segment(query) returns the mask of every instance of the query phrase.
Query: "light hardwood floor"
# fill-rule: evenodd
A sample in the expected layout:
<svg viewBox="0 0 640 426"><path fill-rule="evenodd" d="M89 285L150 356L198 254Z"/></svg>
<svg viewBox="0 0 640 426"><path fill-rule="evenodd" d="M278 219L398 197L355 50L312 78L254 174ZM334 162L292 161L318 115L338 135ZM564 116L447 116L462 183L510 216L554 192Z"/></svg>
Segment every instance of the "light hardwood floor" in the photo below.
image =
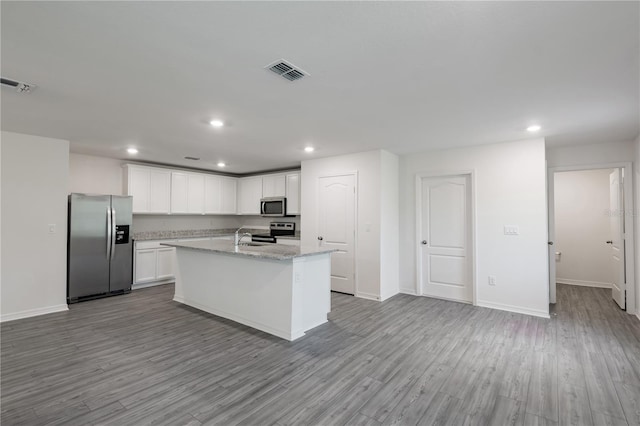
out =
<svg viewBox="0 0 640 426"><path fill-rule="evenodd" d="M293 343L172 302L173 287L169 285L135 291L129 295L71 305L71 311L1 324L1 425L141 425L145 424L192 425L208 424L279 425L477 424L484 425L640 425L640 320L618 310L606 290L559 285L555 314L548 320L427 298L399 295L382 303L333 294L330 321Z"/></svg>

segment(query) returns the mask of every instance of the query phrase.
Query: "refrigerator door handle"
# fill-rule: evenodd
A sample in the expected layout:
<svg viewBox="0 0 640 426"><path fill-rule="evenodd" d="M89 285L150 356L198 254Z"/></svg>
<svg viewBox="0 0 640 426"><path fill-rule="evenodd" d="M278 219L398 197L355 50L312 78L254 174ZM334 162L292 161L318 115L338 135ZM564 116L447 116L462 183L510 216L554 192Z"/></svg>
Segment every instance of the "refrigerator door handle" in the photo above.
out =
<svg viewBox="0 0 640 426"><path fill-rule="evenodd" d="M112 230L112 223L111 208L107 206L107 228L106 249L106 255L107 259L111 259L111 252Z"/></svg>
<svg viewBox="0 0 640 426"><path fill-rule="evenodd" d="M112 224L111 245L111 261L113 258L115 253L116 245L116 235L117 237L116 228L116 211L115 209L111 209L112 215Z"/></svg>

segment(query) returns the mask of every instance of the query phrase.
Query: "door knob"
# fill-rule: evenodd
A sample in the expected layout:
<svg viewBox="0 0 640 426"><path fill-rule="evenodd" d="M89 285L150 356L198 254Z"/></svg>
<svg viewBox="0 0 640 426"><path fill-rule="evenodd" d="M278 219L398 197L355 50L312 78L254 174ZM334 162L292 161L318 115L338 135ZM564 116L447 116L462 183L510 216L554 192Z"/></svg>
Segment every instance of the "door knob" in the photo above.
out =
<svg viewBox="0 0 640 426"><path fill-rule="evenodd" d="M555 243L553 241L549 241L548 244L549 245L551 246Z"/></svg>
<svg viewBox="0 0 640 426"><path fill-rule="evenodd" d="M613 241L609 240L610 241L606 241L607 244L613 244Z"/></svg>
<svg viewBox="0 0 640 426"><path fill-rule="evenodd" d="M421 243L423 245L427 245L427 241L426 240L422 240Z"/></svg>
<svg viewBox="0 0 640 426"><path fill-rule="evenodd" d="M322 242L323 238L322 236L318 236L317 238L320 242L321 240Z"/></svg>

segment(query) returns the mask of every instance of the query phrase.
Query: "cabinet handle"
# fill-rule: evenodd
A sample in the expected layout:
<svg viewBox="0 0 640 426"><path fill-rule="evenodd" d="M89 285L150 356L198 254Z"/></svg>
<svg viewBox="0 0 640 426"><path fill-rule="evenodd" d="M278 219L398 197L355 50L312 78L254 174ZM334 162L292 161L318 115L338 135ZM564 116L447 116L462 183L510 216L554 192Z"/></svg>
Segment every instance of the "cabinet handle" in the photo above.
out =
<svg viewBox="0 0 640 426"><path fill-rule="evenodd" d="M421 243L423 245L427 245L427 241L426 240L422 240Z"/></svg>

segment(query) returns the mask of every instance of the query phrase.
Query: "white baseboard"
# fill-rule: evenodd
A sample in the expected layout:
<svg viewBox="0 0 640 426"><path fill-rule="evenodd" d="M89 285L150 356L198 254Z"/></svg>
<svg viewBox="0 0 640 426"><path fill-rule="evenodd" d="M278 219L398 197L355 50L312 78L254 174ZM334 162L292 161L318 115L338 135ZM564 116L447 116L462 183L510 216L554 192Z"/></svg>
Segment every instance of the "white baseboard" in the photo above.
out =
<svg viewBox="0 0 640 426"><path fill-rule="evenodd" d="M545 318L551 318L548 312L525 308L516 306L497 303L477 300L477 306L500 310L512 312L522 314Z"/></svg>
<svg viewBox="0 0 640 426"><path fill-rule="evenodd" d="M362 292L356 292L355 296L361 298L369 300L380 301L380 296L375 294Z"/></svg>
<svg viewBox="0 0 640 426"><path fill-rule="evenodd" d="M402 288L398 291L403 294L407 294L416 296L418 295L414 288L412 289Z"/></svg>
<svg viewBox="0 0 640 426"><path fill-rule="evenodd" d="M611 283L596 282L592 281L572 280L574 279L557 278L556 281L559 284L563 284L581 286L587 287L604 288L611 288Z"/></svg>
<svg viewBox="0 0 640 426"><path fill-rule="evenodd" d="M68 304L61 304L47 307L28 310L8 314L4 314L0 316L0 322L10 321L32 317L53 313L60 312L68 310Z"/></svg>
<svg viewBox="0 0 640 426"><path fill-rule="evenodd" d="M638 318L639 321L640 319L640 312L639 312L637 313L636 314L637 319Z"/></svg>
<svg viewBox="0 0 640 426"><path fill-rule="evenodd" d="M162 285L170 284L175 283L175 279L171 280L163 281L156 281L147 283L143 283L133 284L132 286L132 290L135 290L145 288Z"/></svg>

